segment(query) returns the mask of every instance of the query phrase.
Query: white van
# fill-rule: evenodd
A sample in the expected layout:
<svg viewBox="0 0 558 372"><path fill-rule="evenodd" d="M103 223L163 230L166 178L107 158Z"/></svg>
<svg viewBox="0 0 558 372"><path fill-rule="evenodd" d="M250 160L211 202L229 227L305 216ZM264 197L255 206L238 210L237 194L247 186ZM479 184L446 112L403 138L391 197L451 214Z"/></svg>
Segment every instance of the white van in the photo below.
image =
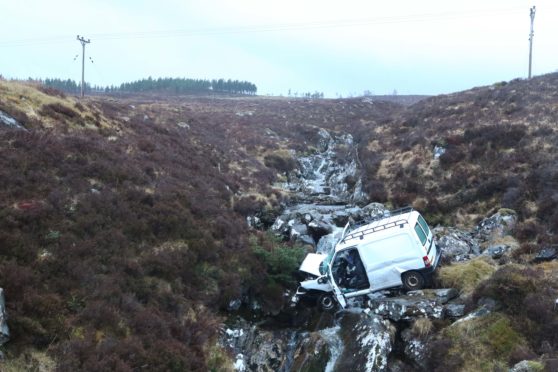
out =
<svg viewBox="0 0 558 372"><path fill-rule="evenodd" d="M409 207L387 213L380 218L366 220L356 224L347 223L340 240L329 255L309 253L299 269L309 275L309 280L303 281L292 300L294 304L302 297L317 298L318 304L327 311L335 307L335 299L344 309L348 298L366 295L379 290L402 286L408 290L421 289L429 281L439 262L441 253L435 244L433 234L426 222L419 212Z"/></svg>

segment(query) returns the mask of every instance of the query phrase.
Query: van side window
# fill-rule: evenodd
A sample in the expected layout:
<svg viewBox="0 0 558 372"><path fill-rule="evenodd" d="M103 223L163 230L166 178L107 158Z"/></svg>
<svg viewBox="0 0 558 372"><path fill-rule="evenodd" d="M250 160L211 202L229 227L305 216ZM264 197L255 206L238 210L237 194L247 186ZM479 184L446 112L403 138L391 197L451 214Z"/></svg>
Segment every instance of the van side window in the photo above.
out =
<svg viewBox="0 0 558 372"><path fill-rule="evenodd" d="M428 225L424 219L420 214L418 217L418 221L424 231L427 236L431 233L430 232Z"/></svg>
<svg viewBox="0 0 558 372"><path fill-rule="evenodd" d="M425 233L417 221L414 228L416 233L420 240L422 245L423 245L426 243L427 237L425 234Z"/></svg>

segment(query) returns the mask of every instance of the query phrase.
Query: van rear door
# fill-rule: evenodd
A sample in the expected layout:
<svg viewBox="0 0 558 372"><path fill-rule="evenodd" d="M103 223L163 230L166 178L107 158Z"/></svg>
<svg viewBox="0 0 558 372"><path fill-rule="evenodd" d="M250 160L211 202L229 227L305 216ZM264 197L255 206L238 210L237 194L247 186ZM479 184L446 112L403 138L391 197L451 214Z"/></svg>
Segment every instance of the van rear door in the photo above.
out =
<svg viewBox="0 0 558 372"><path fill-rule="evenodd" d="M415 226L415 230L419 238L423 244L425 254L428 258L428 260L425 260L425 265L433 265L436 263L437 249L434 239L433 234L423 217L419 213L417 220L417 222Z"/></svg>

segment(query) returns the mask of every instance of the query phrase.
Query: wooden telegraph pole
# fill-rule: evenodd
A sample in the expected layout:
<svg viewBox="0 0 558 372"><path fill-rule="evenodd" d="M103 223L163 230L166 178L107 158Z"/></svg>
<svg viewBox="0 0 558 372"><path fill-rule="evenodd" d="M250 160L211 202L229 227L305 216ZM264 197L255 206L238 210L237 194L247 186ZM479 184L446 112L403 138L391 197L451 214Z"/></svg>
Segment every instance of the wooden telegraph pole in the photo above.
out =
<svg viewBox="0 0 558 372"><path fill-rule="evenodd" d="M77 35L77 40L80 41L80 42L82 46L82 70L81 89L81 97L84 97L84 71L85 50L85 48L86 44L90 43L90 40L88 38L87 40L84 38Z"/></svg>
<svg viewBox="0 0 558 372"><path fill-rule="evenodd" d="M533 27L536 9L535 5L530 10L530 16L531 22L529 40L529 63L528 78L531 79L532 75L532 50L534 33L534 29Z"/></svg>

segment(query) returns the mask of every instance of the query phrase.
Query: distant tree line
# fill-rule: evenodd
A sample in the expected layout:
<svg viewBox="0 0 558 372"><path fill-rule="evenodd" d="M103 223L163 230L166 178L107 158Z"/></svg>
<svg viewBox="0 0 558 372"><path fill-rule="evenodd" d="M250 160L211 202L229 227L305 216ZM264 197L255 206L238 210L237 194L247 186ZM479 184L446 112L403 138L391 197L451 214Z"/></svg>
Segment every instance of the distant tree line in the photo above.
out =
<svg viewBox="0 0 558 372"><path fill-rule="evenodd" d="M123 83L119 86L93 86L87 83L85 85L85 93L116 93L161 92L174 94L195 93L209 93L214 92L236 94L255 95L257 91L256 85L250 82L246 81L218 79L211 80L199 79L177 78L162 78L154 79L152 77L131 82ZM72 94L76 94L80 92L80 84L70 79L65 80L57 79L46 79L40 82L47 86Z"/></svg>
<svg viewBox="0 0 558 372"><path fill-rule="evenodd" d="M300 93L300 94L297 92L292 93L290 88L288 91L288 96L291 97L294 95L294 97L297 97L313 99L323 99L324 97L324 93L322 92L315 91L314 93L310 92Z"/></svg>

